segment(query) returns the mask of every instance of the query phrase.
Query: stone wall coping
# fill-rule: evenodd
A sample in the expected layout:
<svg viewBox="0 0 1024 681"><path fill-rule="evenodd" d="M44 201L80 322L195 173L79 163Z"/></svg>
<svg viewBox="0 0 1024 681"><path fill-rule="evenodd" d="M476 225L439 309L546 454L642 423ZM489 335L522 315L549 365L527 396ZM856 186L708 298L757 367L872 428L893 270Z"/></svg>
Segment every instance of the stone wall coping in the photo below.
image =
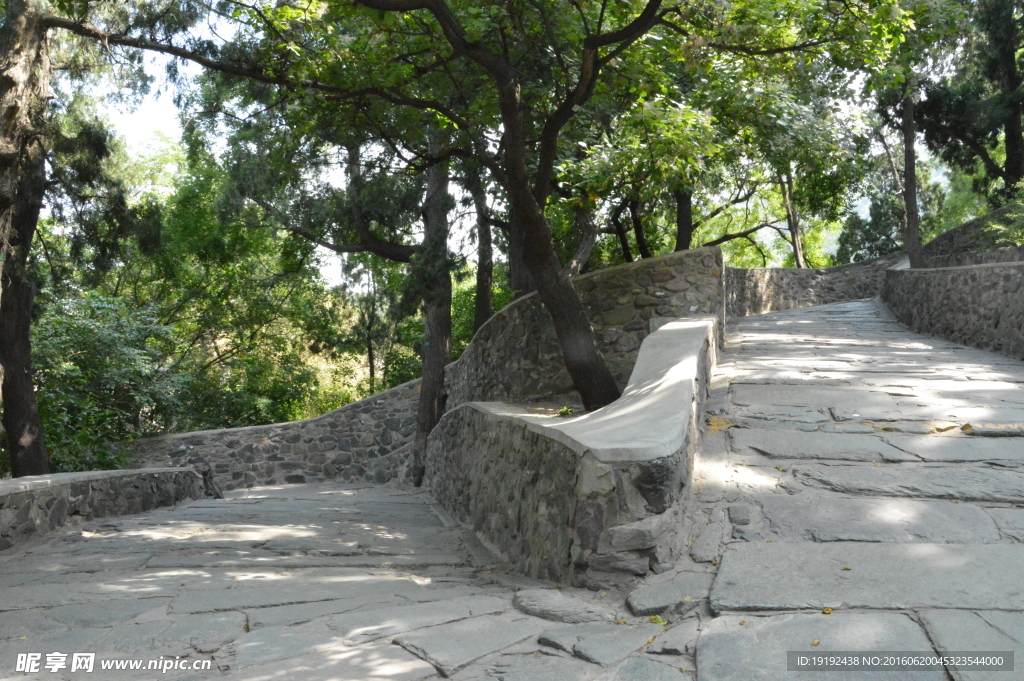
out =
<svg viewBox="0 0 1024 681"><path fill-rule="evenodd" d="M29 476L0 480L0 497L18 493L34 491L82 482L87 482L122 477L139 477L149 474L166 475L170 473L184 472L188 471L198 475L192 466L184 466L172 468L167 467L159 468L127 469L75 472L60 473L36 476Z"/></svg>
<svg viewBox="0 0 1024 681"><path fill-rule="evenodd" d="M913 273L920 273L937 272L959 270L973 270L978 271L986 269L1007 268L1014 268L1019 269L1024 267L1024 261L1006 261L1008 262L987 263L957 266L916 268L904 268L894 267L888 269L893 270L903 269Z"/></svg>
<svg viewBox="0 0 1024 681"><path fill-rule="evenodd" d="M589 452L601 463L647 461L674 455L683 446L690 424L690 406L705 344L715 347L716 318L680 319L666 323L645 338L629 381L621 397L610 405L580 416L567 418L534 414L520 407L498 402L475 402L464 405L501 418L519 419L527 422L529 430L553 439L581 455Z"/></svg>

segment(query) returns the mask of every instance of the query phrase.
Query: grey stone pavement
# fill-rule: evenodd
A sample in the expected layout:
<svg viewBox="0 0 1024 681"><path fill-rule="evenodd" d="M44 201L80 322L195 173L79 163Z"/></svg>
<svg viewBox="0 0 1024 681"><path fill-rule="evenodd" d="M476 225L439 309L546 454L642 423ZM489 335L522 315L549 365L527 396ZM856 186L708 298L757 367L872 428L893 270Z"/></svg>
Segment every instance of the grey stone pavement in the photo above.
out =
<svg viewBox="0 0 1024 681"><path fill-rule="evenodd" d="M448 521L423 492L394 487L329 484L257 488L136 516L97 520L0 552L0 679L186 679L360 681L437 679L527 681L723 681L844 679L1024 679L1024 363L912 334L867 301L747 317L733 327L714 379L708 423L694 474L695 501L688 554L674 569L631 586L592 592L525 580L496 562L475 539ZM1016 651L1016 673L955 670L904 672L786 672L786 651ZM14 672L17 653L97 654L95 672ZM210 662L210 671L103 671L102 661L158 658Z"/></svg>

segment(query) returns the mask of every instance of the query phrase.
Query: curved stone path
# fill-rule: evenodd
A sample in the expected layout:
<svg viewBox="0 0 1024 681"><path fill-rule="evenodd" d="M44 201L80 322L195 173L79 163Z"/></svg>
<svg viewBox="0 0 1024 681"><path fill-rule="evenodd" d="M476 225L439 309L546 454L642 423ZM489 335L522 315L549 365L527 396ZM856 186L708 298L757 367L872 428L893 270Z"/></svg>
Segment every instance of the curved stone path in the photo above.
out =
<svg viewBox="0 0 1024 681"><path fill-rule="evenodd" d="M702 452L696 464L689 558L629 591L558 590L518 577L496 563L474 538L448 522L425 494L400 488L327 484L257 488L141 515L86 523L0 553L0 679L190 679L350 681L408 680L603 681L838 679L1012 679L1022 672L786 672L786 651L855 651L1014 650L1020 671L1024 658L1024 363L912 334L868 300L744 318L735 325L715 376ZM210 663L211 671L102 671L102 661L162 659ZM72 652L96 652L95 672L70 672ZM42 653L39 673L15 672L17 654ZM68 668L46 671L46 654L67 653Z"/></svg>

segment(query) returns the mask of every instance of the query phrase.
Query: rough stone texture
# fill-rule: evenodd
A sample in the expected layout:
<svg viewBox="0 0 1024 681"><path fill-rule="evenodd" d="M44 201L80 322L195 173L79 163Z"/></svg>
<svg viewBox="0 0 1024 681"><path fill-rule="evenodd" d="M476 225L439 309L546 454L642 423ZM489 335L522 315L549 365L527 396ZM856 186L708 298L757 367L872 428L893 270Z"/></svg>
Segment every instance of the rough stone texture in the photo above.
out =
<svg viewBox="0 0 1024 681"><path fill-rule="evenodd" d="M0 480L0 551L33 536L51 531L66 524L72 518L86 520L95 518L133 514L163 506L170 506L186 500L203 498L206 494L202 477L190 466L172 470L158 469L64 473L4 480Z"/></svg>
<svg viewBox="0 0 1024 681"><path fill-rule="evenodd" d="M335 410L316 418L288 423L167 435L133 441L124 445L143 466L179 466L187 464L206 464L211 467L216 483L226 490L270 484L314 482L329 479L383 483L403 476L410 456L419 390L418 379Z"/></svg>
<svg viewBox="0 0 1024 681"><path fill-rule="evenodd" d="M930 269L889 270L881 296L887 307L897 319L917 332L1000 353L1018 359L1024 359L1024 262Z"/></svg>
<svg viewBox="0 0 1024 681"><path fill-rule="evenodd" d="M532 577L577 582L617 574L642 575L653 569L659 572L675 560L688 502L693 455L697 446L708 377L715 357L715 319L667 323L645 339L629 383L620 399L602 409L571 419L536 414L502 403L468 403L448 412L428 438L425 480L441 506L480 535L520 570Z"/></svg>
<svg viewBox="0 0 1024 681"><path fill-rule="evenodd" d="M553 629L544 632L538 640L541 644L572 654L581 659L603 666L611 665L623 659L664 631L661 626L648 623L636 624L583 624Z"/></svg>
<svg viewBox="0 0 1024 681"><path fill-rule="evenodd" d="M886 271L903 259L902 253L862 262L836 267L814 269L768 268L745 269L729 268L725 269L726 314L729 319L757 314L874 297L882 290Z"/></svg>
<svg viewBox="0 0 1024 681"><path fill-rule="evenodd" d="M1018 568L1024 558L1024 546L1011 544L892 544L845 542L821 544L807 542L737 543L728 546L711 592L711 603L715 611L845 608L903 609L914 608L952 608L1024 610L1024 573Z"/></svg>
<svg viewBox="0 0 1024 681"><path fill-rule="evenodd" d="M921 621L935 643L938 651L944 654L969 651L1001 651L1014 653L1014 670L1019 674L1024 656L1024 613L997 611L939 610L925 610L920 612ZM1006 672L986 672L963 668L949 668L954 681L979 681L1007 676Z"/></svg>
<svg viewBox="0 0 1024 681"><path fill-rule="evenodd" d="M633 614L639 616L659 615L671 608L681 605L684 609L696 605L708 596L714 576L708 573L679 572L670 579L654 583L646 584L634 590L627 598L627 604Z"/></svg>
<svg viewBox="0 0 1024 681"><path fill-rule="evenodd" d="M907 614L865 613L861 614L789 614L766 617L732 615L716 618L705 627L697 646L698 681L776 681L789 678L840 681L862 681L866 678L890 681L943 681L947 679L944 671L904 671L882 672L845 671L815 672L787 672L787 651L803 651L826 654L830 651L887 651L930 652L934 650L924 631Z"/></svg>
<svg viewBox="0 0 1024 681"><path fill-rule="evenodd" d="M645 259L580 276L574 279L599 340L600 348L620 386L624 386L631 374L640 344L650 331L649 320L655 317L694 318L717 317L724 322L724 294L722 280L722 255L718 248L701 248ZM458 361L450 367L446 379L449 408L473 401L523 401L543 396L569 393L573 386L561 360L561 354L549 316L535 293L517 300L495 315L479 330Z"/></svg>
<svg viewBox="0 0 1024 681"><path fill-rule="evenodd" d="M569 623L577 623L615 620L616 614L614 610L576 598L565 595L561 591L552 589L526 589L516 593L513 602L516 608L527 614L544 619Z"/></svg>
<svg viewBox="0 0 1024 681"><path fill-rule="evenodd" d="M494 616L477 618L425 629L396 637L394 642L434 665L444 677L449 677L460 669L485 656L536 635L542 631L547 622L519 614L506 614Z"/></svg>
<svg viewBox="0 0 1024 681"><path fill-rule="evenodd" d="M806 493L798 495L765 495L757 498L764 515L775 534L781 537L823 542L836 541L962 543L983 543L999 541L1000 535L992 518L977 506L940 501L921 501L906 499L851 498L834 495L825 496Z"/></svg>

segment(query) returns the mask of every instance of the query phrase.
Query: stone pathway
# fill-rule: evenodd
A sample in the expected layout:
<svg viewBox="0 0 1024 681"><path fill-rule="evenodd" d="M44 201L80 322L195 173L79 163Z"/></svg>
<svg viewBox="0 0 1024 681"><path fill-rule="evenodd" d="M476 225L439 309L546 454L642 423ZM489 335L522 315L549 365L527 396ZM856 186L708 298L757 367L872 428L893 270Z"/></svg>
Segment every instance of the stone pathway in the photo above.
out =
<svg viewBox="0 0 1024 681"><path fill-rule="evenodd" d="M392 487L331 484L257 488L136 516L86 523L0 553L0 679L186 679L360 681L436 679L526 681L723 681L845 679L1017 679L1023 672L786 672L786 651L1014 650L1024 666L1024 363L909 333L868 301L747 317L735 326L714 379L707 430L695 470L695 502L688 558L628 592L561 589L523 579L496 563L474 538L448 522L424 493ZM103 661L159 658L210 664L210 671L101 671ZM14 672L18 652L43 654L38 674ZM74 652L96 652L94 675L69 670ZM67 668L48 672L46 654L68 653Z"/></svg>
<svg viewBox="0 0 1024 681"><path fill-rule="evenodd" d="M690 548L694 560L720 562L696 646L700 681L775 679L997 679L1024 678L1024 413L1024 363L909 332L868 300L744 318L735 324L715 382L708 431L695 475L700 509ZM786 673L786 651L844 651L865 649L899 651L1016 650L1016 672L939 671Z"/></svg>

